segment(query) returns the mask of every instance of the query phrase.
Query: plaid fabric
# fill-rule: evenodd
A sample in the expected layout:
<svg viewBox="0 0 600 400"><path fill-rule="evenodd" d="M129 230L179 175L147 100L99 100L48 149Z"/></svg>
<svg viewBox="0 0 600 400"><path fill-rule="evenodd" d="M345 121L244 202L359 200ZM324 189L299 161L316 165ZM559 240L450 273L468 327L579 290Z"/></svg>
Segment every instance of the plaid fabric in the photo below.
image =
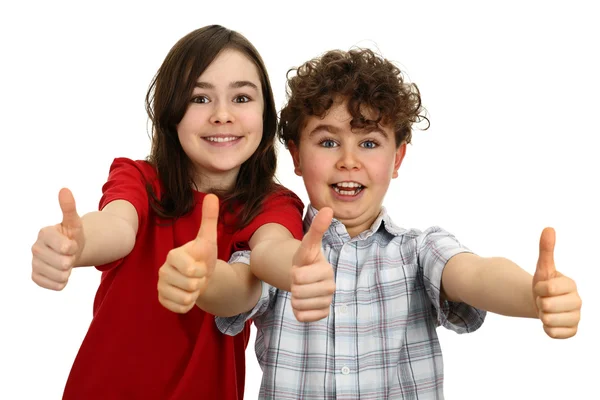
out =
<svg viewBox="0 0 600 400"><path fill-rule="evenodd" d="M469 251L450 234L435 226L423 232L396 227L383 209L370 229L351 239L343 225L335 219L323 239L324 254L335 270L336 290L328 318L312 323L301 323L296 320L291 307L290 294L263 283L263 294L254 309L245 314L229 318L216 318L217 325L223 333L233 335L240 332L246 319L252 318L257 328L256 354L263 371L260 399L374 399L443 399L443 367L441 350L436 331L440 325L459 333L471 332L481 327L486 313L463 303L440 301L441 274L446 263L455 254ZM309 206L305 220L305 231L317 211ZM234 254L236 262L249 262L249 252Z"/></svg>

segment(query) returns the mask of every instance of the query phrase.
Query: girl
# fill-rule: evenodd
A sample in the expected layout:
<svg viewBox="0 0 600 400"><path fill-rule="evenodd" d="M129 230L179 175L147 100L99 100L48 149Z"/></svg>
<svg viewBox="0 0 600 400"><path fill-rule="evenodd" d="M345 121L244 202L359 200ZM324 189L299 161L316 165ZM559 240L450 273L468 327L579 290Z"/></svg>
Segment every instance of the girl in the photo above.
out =
<svg viewBox="0 0 600 400"><path fill-rule="evenodd" d="M181 248L196 237L202 218L202 203L208 192L219 195L220 209L217 227L218 259L228 260L232 252L249 249L249 242L255 242L257 229L261 228L261 238L300 238L302 234L302 203L293 193L274 183L276 113L271 86L261 57L249 41L237 32L213 25L193 31L178 41L168 54L150 86L146 99L146 107L153 126L152 151L146 162L117 157L112 164L98 210L79 217L72 194L65 188L58 193L63 217L62 224L42 228L32 249L32 279L39 286L53 290L63 290L73 267L93 265L103 273L94 304L92 322L73 365L64 392L65 399L242 399L245 374L244 353L249 334L248 323L242 334L232 337L220 334L211 315L197 307L184 314L173 313L162 306L157 299L157 273L173 249Z"/></svg>

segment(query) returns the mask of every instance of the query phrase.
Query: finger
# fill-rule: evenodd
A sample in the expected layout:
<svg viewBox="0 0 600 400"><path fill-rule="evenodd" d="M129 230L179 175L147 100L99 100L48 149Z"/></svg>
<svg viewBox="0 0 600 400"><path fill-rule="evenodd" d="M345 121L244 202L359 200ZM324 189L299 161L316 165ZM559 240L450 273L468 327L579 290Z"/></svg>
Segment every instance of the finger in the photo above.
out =
<svg viewBox="0 0 600 400"><path fill-rule="evenodd" d="M325 261L320 262L303 267L293 266L291 273L292 283L299 285L311 284L323 281L334 281L334 276L333 269L331 265Z"/></svg>
<svg viewBox="0 0 600 400"><path fill-rule="evenodd" d="M194 303L190 304L180 304L175 302L160 295L158 296L160 304L164 306L167 309L173 312L181 314L184 314L188 312L194 307Z"/></svg>
<svg viewBox="0 0 600 400"><path fill-rule="evenodd" d="M178 287L173 286L169 284L163 280L159 280L157 287L158 294L165 299L169 300L174 303L186 306L194 304L197 299L199 295L198 291L189 292Z"/></svg>
<svg viewBox="0 0 600 400"><path fill-rule="evenodd" d="M580 311L576 309L576 311L560 313L542 313L540 318L545 327L555 327L572 328L577 326L580 320Z"/></svg>
<svg viewBox="0 0 600 400"><path fill-rule="evenodd" d="M558 296L568 294L576 291L577 289L575 281L565 276L560 276L558 277L540 281L536 283L533 290L536 296L547 297Z"/></svg>
<svg viewBox="0 0 600 400"><path fill-rule="evenodd" d="M43 248L49 247L54 252L65 255L74 255L78 250L78 246L76 241L69 238L60 232L61 226L59 225L46 227L40 230L36 244Z"/></svg>
<svg viewBox="0 0 600 400"><path fill-rule="evenodd" d="M219 201L216 195L212 194L207 194L204 198L202 208L202 217L199 231L197 237L208 241L213 244L217 244L217 229L219 210Z"/></svg>
<svg viewBox="0 0 600 400"><path fill-rule="evenodd" d="M63 216L62 220L61 225L67 234L73 230L81 228L81 220L77 212L75 200L70 190L66 188L64 188L59 191L59 203Z"/></svg>
<svg viewBox="0 0 600 400"><path fill-rule="evenodd" d="M201 278L207 275L207 271L205 263L196 261L194 257L198 252L194 250L197 241L193 241L183 246L169 251L167 256L166 263L178 270L180 273L189 278Z"/></svg>
<svg viewBox="0 0 600 400"><path fill-rule="evenodd" d="M71 273L71 269L61 270L49 265L40 259L34 258L32 261L32 273L34 273L43 276L48 279L59 284L66 284L69 278Z"/></svg>
<svg viewBox="0 0 600 400"><path fill-rule="evenodd" d="M321 252L322 239L324 234L330 226L333 216L333 212L331 208L325 207L319 211L313 220L309 229L303 237L299 251L300 255L298 262L304 264L313 262Z"/></svg>
<svg viewBox="0 0 600 400"><path fill-rule="evenodd" d="M32 250L33 260L38 260L48 265L48 268L52 268L61 271L67 271L73 268L74 264L74 256L70 255L66 255L58 253L49 247L37 242L32 246L31 252Z"/></svg>
<svg viewBox="0 0 600 400"><path fill-rule="evenodd" d="M182 274L181 272L171 265L165 263L159 270L159 285L173 286L187 292L191 293L195 292L199 289L200 285L200 279L196 278L191 278Z"/></svg>
<svg viewBox="0 0 600 400"><path fill-rule="evenodd" d="M562 327L550 327L544 326L543 328L547 335L555 339L565 339L569 338L573 336L577 333L577 327L566 328Z"/></svg>
<svg viewBox="0 0 600 400"><path fill-rule="evenodd" d="M329 309L331 304L332 299L331 295L327 296L308 298L298 298L292 295L291 302L293 309L301 311L320 310Z"/></svg>
<svg viewBox="0 0 600 400"><path fill-rule="evenodd" d="M306 299L324 296L332 296L335 291L335 283L332 281L321 281L314 283L303 285L292 284L291 289L292 296L296 297L300 299Z"/></svg>
<svg viewBox="0 0 600 400"><path fill-rule="evenodd" d="M34 283L43 288L52 290L59 291L63 290L66 285L66 281L65 283L56 282L38 273L34 272L32 274L32 279Z"/></svg>
<svg viewBox="0 0 600 400"><path fill-rule="evenodd" d="M568 312L581 309L582 303L581 299L576 292L559 296L549 297L536 297L536 304L538 308L541 312L548 313L557 313Z"/></svg>
<svg viewBox="0 0 600 400"><path fill-rule="evenodd" d="M329 315L329 309L315 310L306 311L294 310L294 314L296 318L299 322L311 322L318 321L325 318Z"/></svg>
<svg viewBox="0 0 600 400"><path fill-rule="evenodd" d="M556 272L554 259L555 237L555 233L554 229L548 227L543 230L540 238L539 251L539 256L536 269L536 274L540 280L546 280L552 278Z"/></svg>

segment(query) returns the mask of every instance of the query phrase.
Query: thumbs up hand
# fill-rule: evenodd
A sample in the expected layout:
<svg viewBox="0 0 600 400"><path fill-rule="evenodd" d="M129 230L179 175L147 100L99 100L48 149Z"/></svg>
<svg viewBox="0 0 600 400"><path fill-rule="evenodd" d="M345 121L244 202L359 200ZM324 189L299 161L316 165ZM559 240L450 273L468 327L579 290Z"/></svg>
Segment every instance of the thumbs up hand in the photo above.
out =
<svg viewBox="0 0 600 400"><path fill-rule="evenodd" d="M59 191L59 203L63 216L62 223L42 228L39 232L38 237L31 249L32 253L32 280L41 287L57 291L61 290L66 286L72 270L81 256L85 243L82 221L76 210L76 203L70 190L64 188Z"/></svg>
<svg viewBox="0 0 600 400"><path fill-rule="evenodd" d="M186 313L193 308L198 297L202 295L208 286L212 273L215 268L217 260L217 226L219 211L219 205L218 198L212 194L207 194L204 199L202 207L202 218L199 231L196 238L180 247L173 249L169 252L166 260L159 270L159 278L157 287L159 302L166 308L177 313Z"/></svg>
<svg viewBox="0 0 600 400"><path fill-rule="evenodd" d="M552 228L545 228L541 234L539 250L539 256L535 273L533 279L533 293L539 317L543 324L544 331L552 338L566 339L575 335L580 318L580 312L582 301L579 295L574 281L557 271L554 262L555 232Z"/></svg>
<svg viewBox="0 0 600 400"><path fill-rule="evenodd" d="M334 272L332 267L327 261L322 251L321 243L323 235L327 230L333 217L333 211L329 208L322 208L313 220L310 229L305 235L299 248L294 255L291 276L291 304L297 320L301 322L308 322L317 321L326 317L329 313L330 307L335 289Z"/></svg>

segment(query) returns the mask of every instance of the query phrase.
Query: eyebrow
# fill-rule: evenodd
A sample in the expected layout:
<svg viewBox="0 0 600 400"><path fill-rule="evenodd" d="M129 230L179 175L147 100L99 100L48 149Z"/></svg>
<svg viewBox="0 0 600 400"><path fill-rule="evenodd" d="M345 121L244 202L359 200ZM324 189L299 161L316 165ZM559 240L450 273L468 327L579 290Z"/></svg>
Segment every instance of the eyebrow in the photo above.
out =
<svg viewBox="0 0 600 400"><path fill-rule="evenodd" d="M311 137L322 131L326 131L332 134L339 134L342 129L336 126L328 124L319 124L313 129L309 133L308 137ZM374 132L380 133L384 138L388 139L388 134L379 127L375 127L374 129L368 130L364 130L354 133L359 133L365 135Z"/></svg>
<svg viewBox="0 0 600 400"><path fill-rule="evenodd" d="M236 81L232 82L229 84L229 88L236 89L242 88L245 87L250 87L256 90L258 90L258 89L257 85L252 82L244 80L240 81ZM201 81L199 81L195 83L195 87L202 89L215 89L214 85L210 83Z"/></svg>

